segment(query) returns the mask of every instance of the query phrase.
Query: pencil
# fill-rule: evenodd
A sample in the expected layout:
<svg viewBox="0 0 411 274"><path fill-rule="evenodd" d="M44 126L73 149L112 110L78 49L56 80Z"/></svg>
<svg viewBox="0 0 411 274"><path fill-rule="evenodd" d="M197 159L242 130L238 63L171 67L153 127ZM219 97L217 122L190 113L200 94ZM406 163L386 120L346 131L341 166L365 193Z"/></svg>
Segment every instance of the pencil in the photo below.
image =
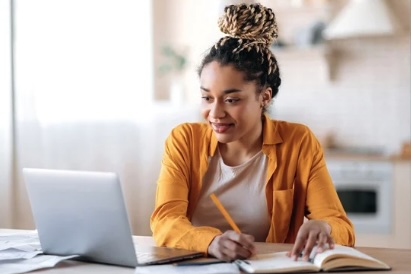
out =
<svg viewBox="0 0 411 274"><path fill-rule="evenodd" d="M220 201L219 200L213 192L211 195L210 193L210 197L220 211L228 222L232 229L238 233L241 233L240 229L238 227L233 220Z"/></svg>

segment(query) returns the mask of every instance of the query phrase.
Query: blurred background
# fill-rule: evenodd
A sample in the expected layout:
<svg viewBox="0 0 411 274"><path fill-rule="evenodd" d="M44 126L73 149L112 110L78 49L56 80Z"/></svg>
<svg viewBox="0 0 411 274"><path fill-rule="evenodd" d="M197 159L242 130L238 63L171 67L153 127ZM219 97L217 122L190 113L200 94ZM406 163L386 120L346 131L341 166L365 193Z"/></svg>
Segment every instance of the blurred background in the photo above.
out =
<svg viewBox="0 0 411 274"><path fill-rule="evenodd" d="M282 73L282 84L269 113L273 118L306 124L311 128L324 146L330 171L343 204L356 226L358 245L404 247L411 248L411 190L410 53L410 0L263 0L259 1L195 0L0 0L0 227L35 229L21 173L23 167L51 168L118 172L120 176L133 232L138 235L150 235L149 218L154 206L155 188L165 139L172 128L182 122L201 121L198 109L200 101L197 68L204 54L222 35L217 26L217 20L227 4L259 2L273 9L279 26L279 38L272 47Z"/></svg>

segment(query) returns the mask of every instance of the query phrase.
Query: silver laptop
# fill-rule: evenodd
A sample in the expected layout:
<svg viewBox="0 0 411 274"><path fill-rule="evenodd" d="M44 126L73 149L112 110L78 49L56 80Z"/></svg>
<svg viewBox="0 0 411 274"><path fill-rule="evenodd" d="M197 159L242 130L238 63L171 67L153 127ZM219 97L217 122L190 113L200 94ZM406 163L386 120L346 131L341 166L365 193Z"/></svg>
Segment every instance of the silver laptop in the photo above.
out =
<svg viewBox="0 0 411 274"><path fill-rule="evenodd" d="M172 248L134 245L126 209L118 177L116 173L23 168L23 174L32 211L42 249L45 254L62 255L79 255L80 260L109 264L133 267L140 265L145 265L169 263L186 259L201 257L204 253Z"/></svg>

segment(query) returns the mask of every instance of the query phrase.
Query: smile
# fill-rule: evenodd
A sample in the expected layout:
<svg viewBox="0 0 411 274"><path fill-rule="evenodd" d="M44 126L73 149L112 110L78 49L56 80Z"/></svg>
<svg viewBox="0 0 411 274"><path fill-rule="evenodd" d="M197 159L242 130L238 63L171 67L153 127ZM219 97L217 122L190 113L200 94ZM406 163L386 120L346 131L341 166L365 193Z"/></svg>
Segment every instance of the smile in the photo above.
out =
<svg viewBox="0 0 411 274"><path fill-rule="evenodd" d="M232 126L233 128L233 124L227 123L212 123L212 122L210 123L214 131L218 133L224 133L228 131Z"/></svg>

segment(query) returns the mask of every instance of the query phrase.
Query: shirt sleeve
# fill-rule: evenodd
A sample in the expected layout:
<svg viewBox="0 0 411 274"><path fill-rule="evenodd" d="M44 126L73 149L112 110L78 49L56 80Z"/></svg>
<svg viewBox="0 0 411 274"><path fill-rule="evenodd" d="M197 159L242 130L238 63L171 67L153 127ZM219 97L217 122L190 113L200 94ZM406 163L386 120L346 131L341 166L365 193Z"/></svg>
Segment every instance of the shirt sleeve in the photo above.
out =
<svg viewBox="0 0 411 274"><path fill-rule="evenodd" d="M328 171L322 148L315 136L310 132L306 141L310 144L307 146L312 148L310 159L311 165L310 172L308 178L307 192L306 209L306 215L308 219L313 219L322 220L328 223L331 227L331 235L336 243L349 246L353 246L355 242L355 237L353 225L347 216L338 196L331 178Z"/></svg>
<svg viewBox="0 0 411 274"><path fill-rule="evenodd" d="M179 126L172 131L165 143L165 148L161 165L160 173L157 184L155 207L150 220L150 224L153 235L157 245L194 250L206 253L209 245L216 235L223 234L220 230L210 227L196 227L191 224L187 214L191 184L200 182L194 182L191 175L192 163L192 155L193 145L191 141L189 128L186 126Z"/></svg>

